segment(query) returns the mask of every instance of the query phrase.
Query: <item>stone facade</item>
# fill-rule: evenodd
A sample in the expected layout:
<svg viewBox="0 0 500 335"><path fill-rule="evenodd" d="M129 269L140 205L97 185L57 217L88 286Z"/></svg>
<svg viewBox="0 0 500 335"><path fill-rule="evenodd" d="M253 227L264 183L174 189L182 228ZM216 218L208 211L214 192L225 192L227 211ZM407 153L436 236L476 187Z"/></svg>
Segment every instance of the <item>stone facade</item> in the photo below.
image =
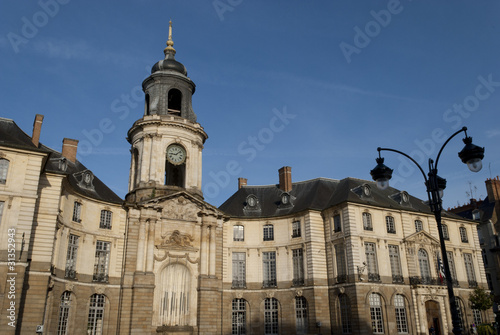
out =
<svg viewBox="0 0 500 335"><path fill-rule="evenodd" d="M144 80L145 112L130 128L127 138L131 146L131 162L128 193L124 199L119 198L76 158L78 140L64 139L61 153L39 144L42 116L37 114L31 138L18 128L12 120L0 119L0 137L5 139L0 146L0 234L0 261L12 269L0 271L0 317L5 320L12 315L12 327L0 327L0 334L32 333L59 334L338 334L427 334L431 324L443 334L450 334L450 313L446 289L439 277L438 259L440 251L436 224L427 206L422 201L396 189L377 190L372 182L350 178L342 180L316 179L292 184L291 167L280 168L278 185L250 186L245 178L240 178L238 190L219 209L204 201L202 191L202 151L207 135L192 108L192 95L196 89L183 65L175 60L173 41L169 38L164 58L153 66L151 75ZM473 322L474 316L467 300L472 287L486 285L476 222L443 213L456 296L460 299L464 326ZM16 244L15 254L9 251L12 241ZM15 273L15 283L9 284L11 273ZM13 302L14 312L8 310Z"/></svg>

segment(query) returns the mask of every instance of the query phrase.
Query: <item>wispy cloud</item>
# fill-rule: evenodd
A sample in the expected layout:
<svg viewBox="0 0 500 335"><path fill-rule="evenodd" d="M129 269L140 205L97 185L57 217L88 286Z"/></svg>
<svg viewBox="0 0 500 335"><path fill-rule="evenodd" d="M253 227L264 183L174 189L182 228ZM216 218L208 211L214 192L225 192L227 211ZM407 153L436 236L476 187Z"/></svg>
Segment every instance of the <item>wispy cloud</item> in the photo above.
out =
<svg viewBox="0 0 500 335"><path fill-rule="evenodd" d="M500 135L500 129L495 129L491 130L487 130L486 132L486 136L489 138L495 137Z"/></svg>
<svg viewBox="0 0 500 335"><path fill-rule="evenodd" d="M54 59L83 61L102 62L110 62L120 66L127 67L138 62L138 59L130 56L115 52L111 52L105 49L99 49L84 40L71 41L51 39L39 39L33 42L33 52L45 57Z"/></svg>

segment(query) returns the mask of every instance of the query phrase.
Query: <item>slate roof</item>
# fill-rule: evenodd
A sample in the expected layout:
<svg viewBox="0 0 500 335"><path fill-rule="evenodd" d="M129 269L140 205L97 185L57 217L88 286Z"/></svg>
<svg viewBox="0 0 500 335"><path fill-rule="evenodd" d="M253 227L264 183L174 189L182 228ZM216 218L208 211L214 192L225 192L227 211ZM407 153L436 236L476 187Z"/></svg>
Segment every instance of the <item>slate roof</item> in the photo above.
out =
<svg viewBox="0 0 500 335"><path fill-rule="evenodd" d="M65 174L70 185L78 193L89 198L112 203L120 204L124 201L110 189L98 178L92 174L93 179L91 185L87 185L81 181L83 176L87 171L91 173L82 163L77 160L73 163L62 156L62 154L42 144L37 147L31 142L31 137L24 132L13 120L0 118L0 146L36 151L46 153L47 157L43 169L44 172L50 172L54 173ZM63 159L67 164L61 164Z"/></svg>
<svg viewBox="0 0 500 335"><path fill-rule="evenodd" d="M289 193L291 198L291 205L285 205L281 203L281 197L284 192L279 189L279 185L255 186L243 186L218 208L231 217L250 218L266 218L290 215L307 210L323 210L347 202L363 204L397 210L404 210L432 214L427 203L408 194L408 201L404 203L402 191L390 187L385 190L378 189L375 182L353 178L338 180L323 178L319 178L306 181L292 183L292 189ZM258 200L257 206L252 207L246 202L251 194ZM443 211L443 217L461 218L454 214ZM367 187L369 190L370 196L365 195L362 190Z"/></svg>

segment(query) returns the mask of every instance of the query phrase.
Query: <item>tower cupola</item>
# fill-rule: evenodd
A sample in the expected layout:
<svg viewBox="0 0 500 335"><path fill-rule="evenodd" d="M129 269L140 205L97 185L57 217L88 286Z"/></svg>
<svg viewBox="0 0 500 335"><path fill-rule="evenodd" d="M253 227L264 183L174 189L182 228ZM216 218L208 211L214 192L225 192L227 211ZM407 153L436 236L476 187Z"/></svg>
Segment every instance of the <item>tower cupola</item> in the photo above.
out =
<svg viewBox="0 0 500 335"><path fill-rule="evenodd" d="M192 95L195 90L195 84L187 75L187 71L184 65L175 60L176 51L173 47L172 32L172 22L170 22L167 46L164 50L165 58L156 63L152 68L151 74L144 80L142 85L145 96L145 106L144 115L134 123L128 133L128 140L131 144L132 161L130 172L128 201L133 202L173 193L185 191L202 199L201 182L201 165L203 145L208 136L201 125L196 122L197 117L192 108Z"/></svg>
<svg viewBox="0 0 500 335"><path fill-rule="evenodd" d="M143 81L143 90L146 96L145 103L145 115L171 115L181 117L192 121L196 121L196 115L193 111L192 106L192 96L195 91L195 85L187 75L186 67L175 59L176 50L173 48L174 43L172 39L172 23L170 20L169 27L169 34L167 42L167 46L164 50L165 58L157 62L152 68L150 76Z"/></svg>

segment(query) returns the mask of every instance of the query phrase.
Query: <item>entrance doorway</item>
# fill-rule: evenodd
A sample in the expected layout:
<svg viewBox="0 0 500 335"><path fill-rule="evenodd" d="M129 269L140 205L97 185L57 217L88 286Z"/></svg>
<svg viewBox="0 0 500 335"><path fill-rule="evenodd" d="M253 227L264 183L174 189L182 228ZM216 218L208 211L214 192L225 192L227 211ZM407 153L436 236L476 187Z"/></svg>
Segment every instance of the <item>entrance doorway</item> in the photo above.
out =
<svg viewBox="0 0 500 335"><path fill-rule="evenodd" d="M426 301L425 305L426 311L426 315L428 328L429 330L432 326L434 328L435 334L435 335L439 335L443 334L441 327L440 307L438 302L434 301Z"/></svg>

